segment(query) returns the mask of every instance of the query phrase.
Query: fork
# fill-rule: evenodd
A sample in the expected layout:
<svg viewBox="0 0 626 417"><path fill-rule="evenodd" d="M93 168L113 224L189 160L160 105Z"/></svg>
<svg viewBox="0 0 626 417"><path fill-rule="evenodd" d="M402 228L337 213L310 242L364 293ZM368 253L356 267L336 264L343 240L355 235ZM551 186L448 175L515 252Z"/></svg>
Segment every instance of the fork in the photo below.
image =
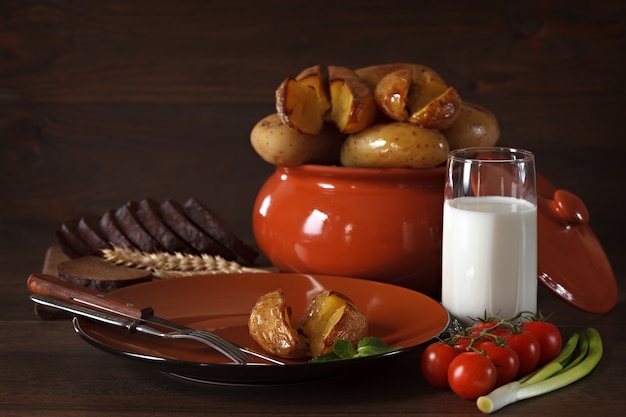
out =
<svg viewBox="0 0 626 417"><path fill-rule="evenodd" d="M235 362L241 364L249 363L249 356L241 347L225 340L213 333L197 329L187 329L170 332L161 331L149 326L134 323L129 330L133 330L167 339L187 339L196 341L204 344L216 350Z"/></svg>

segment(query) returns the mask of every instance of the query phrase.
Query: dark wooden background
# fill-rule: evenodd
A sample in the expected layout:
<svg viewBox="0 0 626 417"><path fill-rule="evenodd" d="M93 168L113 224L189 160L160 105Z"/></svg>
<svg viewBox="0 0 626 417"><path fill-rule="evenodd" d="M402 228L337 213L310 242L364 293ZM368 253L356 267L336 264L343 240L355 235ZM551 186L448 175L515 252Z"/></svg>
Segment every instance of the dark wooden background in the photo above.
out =
<svg viewBox="0 0 626 417"><path fill-rule="evenodd" d="M40 270L46 248L55 243L54 230L63 220L118 207L129 200L197 197L206 202L242 236L251 242L251 208L256 192L272 169L249 146L249 131L257 120L274 110L274 90L283 78L313 64L334 64L354 67L407 60L433 67L469 101L480 103L496 113L501 123L502 143L535 151L539 171L560 188L571 190L584 200L591 214L591 224L602 243L613 242L608 254L613 262L623 265L624 199L624 150L626 3L617 0L587 1L455 1L429 2L392 0L326 1L269 0L185 1L3 0L0 4L0 281L0 304L16 308L0 308L0 315L21 319L32 313L23 282L29 273Z"/></svg>

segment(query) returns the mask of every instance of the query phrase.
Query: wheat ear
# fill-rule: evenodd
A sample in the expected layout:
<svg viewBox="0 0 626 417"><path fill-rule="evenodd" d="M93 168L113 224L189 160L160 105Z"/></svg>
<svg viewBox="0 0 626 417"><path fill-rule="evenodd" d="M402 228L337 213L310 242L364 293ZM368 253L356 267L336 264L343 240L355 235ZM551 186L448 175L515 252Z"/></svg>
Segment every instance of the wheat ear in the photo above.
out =
<svg viewBox="0 0 626 417"><path fill-rule="evenodd" d="M219 256L206 254L196 255L191 254L159 252L145 252L135 249L114 246L110 249L102 249L104 259L115 264L150 270L156 278L169 278L194 275L209 274L238 273L258 273L269 271L259 268L245 267L234 261L229 261Z"/></svg>

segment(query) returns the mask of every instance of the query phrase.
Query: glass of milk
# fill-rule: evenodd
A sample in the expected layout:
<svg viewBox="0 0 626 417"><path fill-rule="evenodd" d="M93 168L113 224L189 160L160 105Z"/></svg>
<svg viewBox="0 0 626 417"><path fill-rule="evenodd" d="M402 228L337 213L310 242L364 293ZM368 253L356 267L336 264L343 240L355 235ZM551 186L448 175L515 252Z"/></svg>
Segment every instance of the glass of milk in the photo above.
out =
<svg viewBox="0 0 626 417"><path fill-rule="evenodd" d="M493 315L511 319L519 311L537 311L537 199L534 155L527 150L499 147L484 148L468 148L451 151L448 158L443 211L442 262L442 305L463 324L469 325L473 319Z"/></svg>

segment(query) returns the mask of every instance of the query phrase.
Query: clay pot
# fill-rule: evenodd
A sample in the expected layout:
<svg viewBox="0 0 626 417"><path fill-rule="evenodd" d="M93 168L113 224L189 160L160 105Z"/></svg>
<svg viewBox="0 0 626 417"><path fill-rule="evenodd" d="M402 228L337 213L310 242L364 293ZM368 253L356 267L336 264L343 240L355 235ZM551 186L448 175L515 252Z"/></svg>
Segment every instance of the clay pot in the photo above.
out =
<svg viewBox="0 0 626 417"><path fill-rule="evenodd" d="M394 284L417 290L432 297L439 298L441 282L440 272L443 194L446 167L430 169L371 169L313 165L294 167L278 167L262 186L255 201L253 213L253 232L260 249L280 271L348 276Z"/></svg>

